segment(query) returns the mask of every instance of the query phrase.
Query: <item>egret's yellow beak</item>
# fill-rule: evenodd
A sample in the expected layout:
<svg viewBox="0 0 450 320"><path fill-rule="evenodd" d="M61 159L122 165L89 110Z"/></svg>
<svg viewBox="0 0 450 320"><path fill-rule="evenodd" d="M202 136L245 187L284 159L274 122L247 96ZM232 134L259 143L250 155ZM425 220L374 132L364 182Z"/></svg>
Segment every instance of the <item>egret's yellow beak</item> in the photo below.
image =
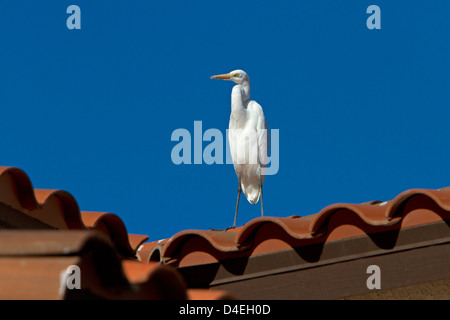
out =
<svg viewBox="0 0 450 320"><path fill-rule="evenodd" d="M231 76L232 77L234 76L230 73L226 74L224 74L211 76L211 79L217 79L226 80L230 80Z"/></svg>

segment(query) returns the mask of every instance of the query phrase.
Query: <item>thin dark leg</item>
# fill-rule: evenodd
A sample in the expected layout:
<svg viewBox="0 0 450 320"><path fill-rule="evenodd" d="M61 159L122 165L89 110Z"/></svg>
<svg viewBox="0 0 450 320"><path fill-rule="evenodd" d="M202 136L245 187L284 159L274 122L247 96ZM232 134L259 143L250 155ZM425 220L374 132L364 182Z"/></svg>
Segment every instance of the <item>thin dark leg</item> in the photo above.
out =
<svg viewBox="0 0 450 320"><path fill-rule="evenodd" d="M241 191L241 181L239 177L238 179L238 193L236 207L235 215L234 220L233 228L235 228L237 223L237 219L239 203L240 199Z"/></svg>
<svg viewBox="0 0 450 320"><path fill-rule="evenodd" d="M261 196L260 194L261 200L261 216L264 217L263 199L263 188L261 176L260 174L260 188Z"/></svg>

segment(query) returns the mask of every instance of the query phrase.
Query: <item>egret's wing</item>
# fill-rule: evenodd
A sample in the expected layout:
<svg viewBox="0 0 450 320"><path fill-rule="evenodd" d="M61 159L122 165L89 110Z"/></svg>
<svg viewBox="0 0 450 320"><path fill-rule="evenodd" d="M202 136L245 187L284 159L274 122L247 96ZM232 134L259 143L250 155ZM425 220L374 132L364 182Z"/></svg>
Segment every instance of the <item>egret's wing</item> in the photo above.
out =
<svg viewBox="0 0 450 320"><path fill-rule="evenodd" d="M269 138L269 135L267 123L264 117L261 121L261 126L257 128L258 140L258 154L260 165L263 167L267 167L268 161Z"/></svg>
<svg viewBox="0 0 450 320"><path fill-rule="evenodd" d="M258 157L261 168L262 180L264 179L265 169L263 169L267 167L268 161L269 137L268 126L262 109L260 105L255 102L257 106L258 113L257 126L258 152Z"/></svg>
<svg viewBox="0 0 450 320"><path fill-rule="evenodd" d="M236 171L237 152L236 147L237 138L238 140L237 133L238 135L236 121L232 115L230 118L228 136L228 141L230 150L230 154L232 159L235 170Z"/></svg>

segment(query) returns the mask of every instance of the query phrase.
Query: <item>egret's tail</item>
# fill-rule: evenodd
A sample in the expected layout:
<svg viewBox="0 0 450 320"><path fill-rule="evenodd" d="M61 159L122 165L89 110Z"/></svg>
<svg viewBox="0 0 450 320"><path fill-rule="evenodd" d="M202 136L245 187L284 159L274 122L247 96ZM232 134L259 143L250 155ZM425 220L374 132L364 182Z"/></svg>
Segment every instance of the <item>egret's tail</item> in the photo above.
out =
<svg viewBox="0 0 450 320"><path fill-rule="evenodd" d="M260 190L259 185L254 186L256 185L251 184L246 186L242 185L242 190L244 193L247 199L251 204L255 204L258 202L260 195Z"/></svg>

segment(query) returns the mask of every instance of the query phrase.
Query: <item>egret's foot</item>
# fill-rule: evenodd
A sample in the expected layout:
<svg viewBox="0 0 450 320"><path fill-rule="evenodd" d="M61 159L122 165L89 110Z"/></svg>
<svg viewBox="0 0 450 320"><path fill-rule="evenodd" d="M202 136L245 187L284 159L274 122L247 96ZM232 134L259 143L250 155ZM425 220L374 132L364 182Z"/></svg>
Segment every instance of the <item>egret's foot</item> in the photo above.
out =
<svg viewBox="0 0 450 320"><path fill-rule="evenodd" d="M209 228L209 231L225 231L228 229L221 229Z"/></svg>
<svg viewBox="0 0 450 320"><path fill-rule="evenodd" d="M209 228L209 231L217 231L221 232L219 231L225 232L229 230L237 228L234 226L230 227L228 227L224 229L221 229Z"/></svg>

